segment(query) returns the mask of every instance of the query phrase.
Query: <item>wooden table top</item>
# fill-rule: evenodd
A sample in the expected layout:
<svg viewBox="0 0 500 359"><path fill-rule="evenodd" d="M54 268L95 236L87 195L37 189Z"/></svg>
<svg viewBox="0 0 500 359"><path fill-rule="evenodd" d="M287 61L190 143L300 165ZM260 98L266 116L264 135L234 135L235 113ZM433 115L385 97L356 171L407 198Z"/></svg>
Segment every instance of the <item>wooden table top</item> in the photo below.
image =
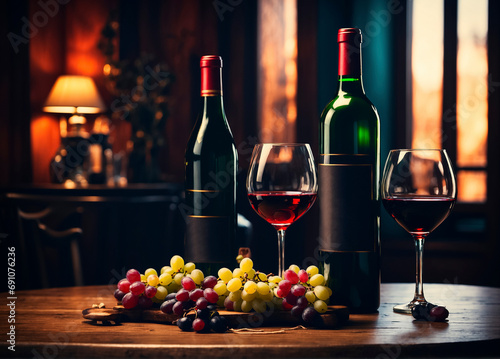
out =
<svg viewBox="0 0 500 359"><path fill-rule="evenodd" d="M428 284L424 286L427 300L446 305L450 312L449 322L415 322L411 316L393 313L392 307L410 299L413 292L413 284L383 284L381 290L381 308L376 314L351 315L348 324L338 329L309 329L290 331L279 334L202 334L181 332L176 326L150 323L124 323L114 326L92 325L82 317L82 310L102 302L111 309L116 303L112 295L115 285L47 289L16 292L15 313L10 311L8 293L2 293L2 304L0 308L0 330L3 336L0 357L24 357L45 358L78 357L186 357L190 358L225 357L371 357L375 358L424 357L469 357L500 356L500 288L445 284ZM5 338L9 339L10 325L15 325L15 353L11 352L5 344ZM15 324L8 324L9 316L15 316ZM268 333L278 328L262 328Z"/></svg>

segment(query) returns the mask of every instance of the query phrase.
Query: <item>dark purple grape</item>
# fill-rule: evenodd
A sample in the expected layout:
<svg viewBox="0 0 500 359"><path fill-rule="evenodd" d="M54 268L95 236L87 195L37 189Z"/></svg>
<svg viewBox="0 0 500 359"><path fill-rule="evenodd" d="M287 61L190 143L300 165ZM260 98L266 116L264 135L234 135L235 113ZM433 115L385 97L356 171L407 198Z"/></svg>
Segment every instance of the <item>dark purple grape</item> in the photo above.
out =
<svg viewBox="0 0 500 359"><path fill-rule="evenodd" d="M193 322L191 318L187 317L182 317L184 318L180 318L177 322L178 327L183 331L191 331L192 329L192 324Z"/></svg>
<svg viewBox="0 0 500 359"><path fill-rule="evenodd" d="M217 305L215 304L209 304L207 307L207 308L209 311L213 311L217 310Z"/></svg>
<svg viewBox="0 0 500 359"><path fill-rule="evenodd" d="M190 300L186 301L181 303L183 303L183 308L186 310L188 310L195 307L195 302L194 302Z"/></svg>
<svg viewBox="0 0 500 359"><path fill-rule="evenodd" d="M196 312L196 317L204 320L208 320L210 317L211 311L207 309L198 309Z"/></svg>
<svg viewBox="0 0 500 359"><path fill-rule="evenodd" d="M201 297L196 301L196 305L197 309L206 309L209 303L206 298L202 297Z"/></svg>
<svg viewBox="0 0 500 359"><path fill-rule="evenodd" d="M214 276L209 276L205 277L202 283L202 288L205 289L209 288L213 288L218 282L217 278Z"/></svg>
<svg viewBox="0 0 500 359"><path fill-rule="evenodd" d="M140 296L138 300L138 307L142 309L146 309L152 307L153 304L152 299L145 296Z"/></svg>
<svg viewBox="0 0 500 359"><path fill-rule="evenodd" d="M296 305L297 306L292 307L291 311L291 315L294 317L301 318L302 314L304 310L304 308L300 307Z"/></svg>
<svg viewBox="0 0 500 359"><path fill-rule="evenodd" d="M413 317L417 320L428 320L429 316L429 310L426 303L421 304L417 303L412 307L411 312Z"/></svg>
<svg viewBox="0 0 500 359"><path fill-rule="evenodd" d="M304 309L302 314L302 318L304 321L305 322L313 325L316 324L316 323L320 317L319 313L312 307L308 307Z"/></svg>
<svg viewBox="0 0 500 359"><path fill-rule="evenodd" d="M297 298L297 301L296 306L298 306L302 308L303 309L307 307L308 305L308 301L304 296L300 296L302 297Z"/></svg>
<svg viewBox="0 0 500 359"><path fill-rule="evenodd" d="M287 303L293 306L296 305L297 301L297 297L290 292L285 298Z"/></svg>
<svg viewBox="0 0 500 359"><path fill-rule="evenodd" d="M177 301L176 299L171 299L166 301L161 304L160 309L163 313L170 314L172 313L174 304L178 302Z"/></svg>
<svg viewBox="0 0 500 359"><path fill-rule="evenodd" d="M184 311L184 309L183 302L179 302L178 300L173 306L172 310L175 315L179 316L179 317L183 315Z"/></svg>
<svg viewBox="0 0 500 359"><path fill-rule="evenodd" d="M115 300L116 298L118 301L122 301L123 298L126 293L120 290L121 289L116 289L114 293Z"/></svg>
<svg viewBox="0 0 500 359"><path fill-rule="evenodd" d="M210 327L214 332L219 333L223 333L227 331L228 329L228 324L226 319L224 316L214 315L210 320Z"/></svg>
<svg viewBox="0 0 500 359"><path fill-rule="evenodd" d="M194 301L195 303L199 298L203 297L204 293L202 289L198 288L197 288L193 290L189 293L189 296L190 300Z"/></svg>
<svg viewBox="0 0 500 359"><path fill-rule="evenodd" d="M174 292L173 293L169 293L165 298L165 301L172 300L170 299L174 299L176 298L176 294L178 293Z"/></svg>
<svg viewBox="0 0 500 359"><path fill-rule="evenodd" d="M185 289L181 289L177 292L176 297L176 299L181 302L183 302L189 300L189 291L188 291Z"/></svg>

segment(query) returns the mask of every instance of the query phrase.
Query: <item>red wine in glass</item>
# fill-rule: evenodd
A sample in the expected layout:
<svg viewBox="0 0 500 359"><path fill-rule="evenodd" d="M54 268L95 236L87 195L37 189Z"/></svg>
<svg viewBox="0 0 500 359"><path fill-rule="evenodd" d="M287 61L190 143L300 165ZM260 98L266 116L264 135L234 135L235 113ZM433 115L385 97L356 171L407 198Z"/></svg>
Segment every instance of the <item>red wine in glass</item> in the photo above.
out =
<svg viewBox="0 0 500 359"><path fill-rule="evenodd" d="M447 197L414 197L410 195L408 196L394 196L383 199L383 204L388 213L409 233L430 233L442 223L447 217L451 211L455 203L455 198Z"/></svg>
<svg viewBox="0 0 500 359"><path fill-rule="evenodd" d="M422 270L423 260L423 248L426 237L446 219L454 206L456 197L456 182L452 166L445 149L400 149L398 150L391 150L387 158L381 183L381 195L384 206L387 211L414 239L416 256L416 276L414 297L410 302L393 307L394 312L410 314L413 307L417 304L427 305L428 301L424 298Z"/></svg>
<svg viewBox="0 0 500 359"><path fill-rule="evenodd" d="M285 270L285 233L288 227L306 213L315 201L318 188L316 170L311 149L308 144L281 143L258 144L254 147L248 173L246 186L250 205L257 213L277 230L278 244L278 273L281 277Z"/></svg>
<svg viewBox="0 0 500 359"><path fill-rule="evenodd" d="M317 195L316 193L306 193L290 191L271 191L269 192L261 192L249 193L248 196L252 208L263 218L277 229L285 229L303 215L313 204L316 199Z"/></svg>

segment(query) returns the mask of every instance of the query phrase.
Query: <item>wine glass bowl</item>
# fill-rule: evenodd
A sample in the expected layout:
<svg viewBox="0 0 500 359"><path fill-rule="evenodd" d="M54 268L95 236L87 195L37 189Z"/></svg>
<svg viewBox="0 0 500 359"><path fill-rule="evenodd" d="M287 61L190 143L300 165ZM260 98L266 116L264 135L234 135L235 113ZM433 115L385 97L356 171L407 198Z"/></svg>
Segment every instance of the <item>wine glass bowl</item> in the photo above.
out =
<svg viewBox="0 0 500 359"><path fill-rule="evenodd" d="M278 231L279 265L279 276L284 273L284 242L286 229L308 211L315 201L318 188L316 170L311 149L308 144L259 144L254 147L247 177L246 185L249 201L255 212L273 226Z"/></svg>
<svg viewBox="0 0 500 359"><path fill-rule="evenodd" d="M401 313L410 313L413 306L417 303L423 304L427 303L423 293L422 266L423 247L425 238L447 218L453 207L456 199L456 185L454 173L451 163L445 150L433 149L428 150L412 149L390 151L385 166L381 184L381 195L383 204L388 213L408 232L413 236L416 248L416 286L413 300L406 304L395 306L393 311Z"/></svg>

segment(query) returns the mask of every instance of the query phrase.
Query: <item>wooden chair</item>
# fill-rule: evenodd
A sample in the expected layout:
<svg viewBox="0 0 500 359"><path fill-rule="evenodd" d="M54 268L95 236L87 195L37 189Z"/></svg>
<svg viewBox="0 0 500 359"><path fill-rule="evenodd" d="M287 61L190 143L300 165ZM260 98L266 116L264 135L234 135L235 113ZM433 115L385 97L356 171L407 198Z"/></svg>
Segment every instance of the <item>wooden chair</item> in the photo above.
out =
<svg viewBox="0 0 500 359"><path fill-rule="evenodd" d="M48 275L46 258L44 248L49 247L56 248L63 255L69 254L71 258L73 274L74 285L80 286L83 285L83 277L79 247L79 243L82 238L83 233L82 229L77 227L60 230L54 230L42 221L54 212L53 208L49 207L37 212L26 212L18 208L17 210L19 222L19 229L20 243L23 248L27 248L28 242L26 241L27 231L29 231L32 237L29 243L34 245L38 266L38 270L42 286L46 288L50 286L51 282Z"/></svg>

